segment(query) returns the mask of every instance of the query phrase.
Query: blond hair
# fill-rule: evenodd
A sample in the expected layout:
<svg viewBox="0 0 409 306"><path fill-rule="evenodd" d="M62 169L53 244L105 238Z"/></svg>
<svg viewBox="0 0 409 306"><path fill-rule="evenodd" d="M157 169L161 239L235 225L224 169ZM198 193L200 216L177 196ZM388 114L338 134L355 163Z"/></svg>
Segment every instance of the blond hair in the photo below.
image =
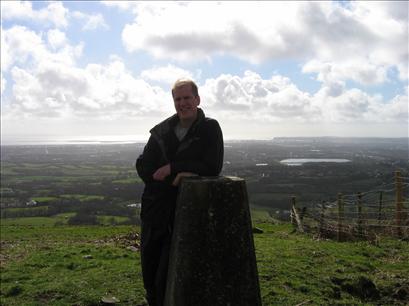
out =
<svg viewBox="0 0 409 306"><path fill-rule="evenodd" d="M199 96L198 91L198 87L194 81L189 79L178 79L174 84L172 88L172 97L175 89L181 87L185 85L190 85L192 89L192 92L195 97L197 97Z"/></svg>

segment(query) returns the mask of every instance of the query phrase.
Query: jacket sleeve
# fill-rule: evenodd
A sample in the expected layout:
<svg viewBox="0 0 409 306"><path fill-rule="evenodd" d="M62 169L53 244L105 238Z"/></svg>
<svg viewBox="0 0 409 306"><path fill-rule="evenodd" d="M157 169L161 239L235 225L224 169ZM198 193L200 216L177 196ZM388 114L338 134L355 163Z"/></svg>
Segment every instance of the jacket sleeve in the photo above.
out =
<svg viewBox="0 0 409 306"><path fill-rule="evenodd" d="M144 182L145 184L153 181L153 174L158 168L158 163L160 162L160 158L161 154L159 146L154 138L151 135L149 139L145 146L142 154L137 158L136 163L136 169L139 176Z"/></svg>
<svg viewBox="0 0 409 306"><path fill-rule="evenodd" d="M174 175L181 172L190 172L195 173L201 176L216 176L220 174L223 165L224 147L223 137L221 129L217 121L215 120L210 120L206 126L207 134L206 144L205 142L206 148L201 158L196 160L191 160L171 162L171 173Z"/></svg>

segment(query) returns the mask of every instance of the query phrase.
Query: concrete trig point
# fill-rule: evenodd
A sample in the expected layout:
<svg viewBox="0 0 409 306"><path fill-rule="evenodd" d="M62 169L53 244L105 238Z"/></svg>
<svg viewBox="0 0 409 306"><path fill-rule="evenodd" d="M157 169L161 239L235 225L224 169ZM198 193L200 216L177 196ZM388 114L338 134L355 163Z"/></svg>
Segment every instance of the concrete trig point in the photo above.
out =
<svg viewBox="0 0 409 306"><path fill-rule="evenodd" d="M251 222L246 185L243 179L235 177L193 177L183 179L179 192L176 211L174 229L170 254L165 306L260 306L261 302Z"/></svg>

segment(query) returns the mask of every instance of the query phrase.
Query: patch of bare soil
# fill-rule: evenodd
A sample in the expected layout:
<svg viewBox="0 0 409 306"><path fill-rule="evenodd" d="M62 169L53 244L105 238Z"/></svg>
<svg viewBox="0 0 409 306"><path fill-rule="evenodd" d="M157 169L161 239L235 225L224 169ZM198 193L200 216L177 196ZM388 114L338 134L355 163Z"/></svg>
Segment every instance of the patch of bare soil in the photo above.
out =
<svg viewBox="0 0 409 306"><path fill-rule="evenodd" d="M130 233L108 237L104 239L97 240L91 241L95 244L100 245L109 244L113 244L121 247L126 248L133 250L139 250L140 248L140 237L138 233L134 232L130 232Z"/></svg>

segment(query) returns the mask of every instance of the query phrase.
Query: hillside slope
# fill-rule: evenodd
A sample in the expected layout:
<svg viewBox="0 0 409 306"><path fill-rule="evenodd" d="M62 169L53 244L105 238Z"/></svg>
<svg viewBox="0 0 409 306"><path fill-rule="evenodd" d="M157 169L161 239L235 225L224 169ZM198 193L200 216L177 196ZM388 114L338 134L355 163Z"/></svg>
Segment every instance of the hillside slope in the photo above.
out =
<svg viewBox="0 0 409 306"><path fill-rule="evenodd" d="M141 277L139 252L136 251L137 243L135 239L139 228L127 226L102 226L84 227L39 225L35 226L9 225L1 226L1 305L98 305L103 296L114 297L120 300L119 305L137 305L142 304L144 293ZM260 223L256 225L263 229L263 233L254 235L263 305L405 305L409 300L409 243L402 241L382 239L378 246L366 242L342 243L324 240L316 240L312 236L293 233L290 224Z"/></svg>

